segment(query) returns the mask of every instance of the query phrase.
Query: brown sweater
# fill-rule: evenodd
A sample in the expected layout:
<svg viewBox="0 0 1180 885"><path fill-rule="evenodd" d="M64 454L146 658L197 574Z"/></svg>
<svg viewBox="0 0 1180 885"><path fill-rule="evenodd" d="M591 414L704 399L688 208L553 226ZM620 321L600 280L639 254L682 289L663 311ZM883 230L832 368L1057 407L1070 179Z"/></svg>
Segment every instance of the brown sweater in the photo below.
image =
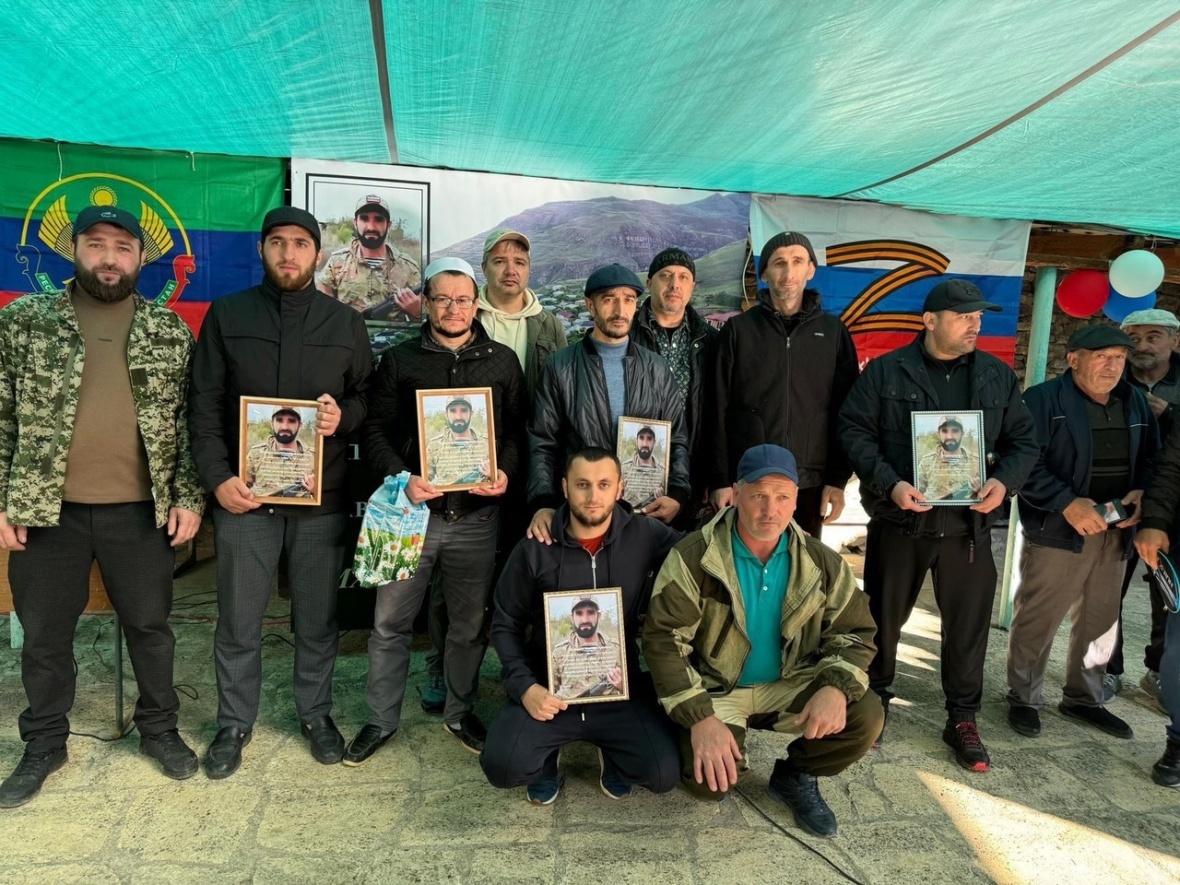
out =
<svg viewBox="0 0 1180 885"><path fill-rule="evenodd" d="M133 295L115 304L101 303L73 284L70 295L83 336L84 364L74 429L68 455L63 500L70 502L89 504L125 503L152 500L152 489L146 453L139 429L127 363L128 340L134 311Z"/></svg>

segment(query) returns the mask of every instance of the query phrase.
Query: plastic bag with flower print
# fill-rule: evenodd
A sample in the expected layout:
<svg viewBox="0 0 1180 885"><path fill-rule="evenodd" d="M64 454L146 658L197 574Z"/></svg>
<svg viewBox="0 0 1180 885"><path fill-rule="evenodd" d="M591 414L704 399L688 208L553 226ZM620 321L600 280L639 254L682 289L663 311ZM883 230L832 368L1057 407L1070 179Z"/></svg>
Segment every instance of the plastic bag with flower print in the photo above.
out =
<svg viewBox="0 0 1180 885"><path fill-rule="evenodd" d="M359 585L369 587L408 579L416 573L423 548L430 514L426 503L412 504L404 492L411 474L404 470L399 475L386 477L382 486L376 490L367 503L354 558L353 571Z"/></svg>

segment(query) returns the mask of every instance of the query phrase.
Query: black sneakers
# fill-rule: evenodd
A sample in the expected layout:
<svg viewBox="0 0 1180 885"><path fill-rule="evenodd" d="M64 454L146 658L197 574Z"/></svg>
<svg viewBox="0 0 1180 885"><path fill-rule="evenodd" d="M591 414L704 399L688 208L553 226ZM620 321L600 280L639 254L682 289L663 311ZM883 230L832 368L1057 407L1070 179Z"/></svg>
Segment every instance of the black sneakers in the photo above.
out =
<svg viewBox="0 0 1180 885"><path fill-rule="evenodd" d="M14 808L25 804L37 794L48 776L62 767L68 759L67 751L64 746L55 750L43 753L30 753L27 749L16 767L0 786L0 808Z"/></svg>
<svg viewBox="0 0 1180 885"><path fill-rule="evenodd" d="M948 720L942 736L945 743L950 746L959 764L967 770L985 772L990 769L990 757L980 737L976 723L972 721L960 721Z"/></svg>
<svg viewBox="0 0 1180 885"><path fill-rule="evenodd" d="M175 728L157 735L141 735L139 747L140 753L155 759L160 763L164 774L171 778L179 780L187 779L196 773L199 766L196 754L183 740Z"/></svg>
<svg viewBox="0 0 1180 885"><path fill-rule="evenodd" d="M1153 767L1152 772L1152 778L1155 783L1162 786L1175 788L1180 786L1180 741L1169 737L1163 754Z"/></svg>
<svg viewBox="0 0 1180 885"><path fill-rule="evenodd" d="M766 790L769 796L790 808L799 827L812 835L827 838L837 835L837 822L834 814L819 792L817 778L798 770L788 760L777 760Z"/></svg>
<svg viewBox="0 0 1180 885"><path fill-rule="evenodd" d="M1007 721L1014 731L1027 737L1035 737L1041 734L1041 724L1038 710L1032 707L1015 705L1011 705L1008 710Z"/></svg>

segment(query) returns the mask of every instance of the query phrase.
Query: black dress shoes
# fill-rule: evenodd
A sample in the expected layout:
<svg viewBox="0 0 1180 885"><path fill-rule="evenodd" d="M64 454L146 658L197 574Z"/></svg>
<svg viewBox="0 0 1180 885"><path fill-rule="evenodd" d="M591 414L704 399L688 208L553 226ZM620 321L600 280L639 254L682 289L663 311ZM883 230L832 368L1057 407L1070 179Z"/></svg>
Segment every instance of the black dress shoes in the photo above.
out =
<svg viewBox="0 0 1180 885"><path fill-rule="evenodd" d="M482 753L486 736L486 730L478 718L472 713L466 713L456 726L444 722L444 728L447 733L458 739L467 751L477 755Z"/></svg>
<svg viewBox="0 0 1180 885"><path fill-rule="evenodd" d="M1017 733L1029 737L1038 736L1041 732L1041 724L1038 710L1032 707L1013 705L1008 710L1007 718L1010 725Z"/></svg>
<svg viewBox="0 0 1180 885"><path fill-rule="evenodd" d="M317 762L327 765L340 763L344 757L345 743L343 737L329 715L301 724L301 732L304 738L309 741L311 753Z"/></svg>
<svg viewBox="0 0 1180 885"><path fill-rule="evenodd" d="M382 746L396 734L396 729L383 735L379 726L370 723L362 727L344 752L343 765L352 767L358 766L367 760Z"/></svg>
<svg viewBox="0 0 1180 885"><path fill-rule="evenodd" d="M213 741L206 750L204 766L207 777L211 779L222 779L230 776L240 767L242 759L241 752L243 747L249 743L252 737L252 731L243 731L233 726L228 726L219 730Z"/></svg>

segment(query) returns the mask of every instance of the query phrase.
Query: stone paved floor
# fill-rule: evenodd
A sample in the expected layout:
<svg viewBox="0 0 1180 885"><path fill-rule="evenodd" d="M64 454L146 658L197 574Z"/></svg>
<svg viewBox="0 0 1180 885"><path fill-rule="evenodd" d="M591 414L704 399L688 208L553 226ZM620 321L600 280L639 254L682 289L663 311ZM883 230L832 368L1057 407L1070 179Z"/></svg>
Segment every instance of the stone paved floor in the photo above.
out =
<svg viewBox="0 0 1180 885"><path fill-rule="evenodd" d="M138 751L137 735L107 743L81 736L70 739L70 763L23 809L0 812L0 882L39 885L62 883L256 883L551 882L669 883L844 882L820 854L861 883L1055 882L1180 883L1180 792L1154 786L1148 771L1162 749L1164 718L1149 709L1137 683L1147 622L1146 590L1139 585L1128 604L1128 687L1110 708L1133 723L1136 739L1123 742L1082 728L1047 709L1040 739L1019 738L1003 722L1004 632L992 630L981 730L994 759L992 772L972 775L956 766L939 738L943 719L937 676L938 620L927 592L904 635L898 691L886 744L844 775L823 781L824 794L839 816L841 835L829 841L806 838L765 794L765 777L789 738L756 732L750 742L752 771L736 795L717 805L700 805L680 792L613 803L597 791L595 756L584 745L565 755L566 788L553 807L527 806L520 790L500 792L485 783L475 759L444 733L438 719L421 713L411 688L401 733L362 768L323 767L312 761L297 730L290 685L291 652L281 623L264 643L265 679L261 717L241 770L229 780L170 782ZM194 698L183 698L181 730L200 751L215 733L215 691L211 660L213 567L205 561L177 581L178 680ZM80 676L73 730L108 737L113 727L110 619L88 616L79 627L75 649ZM336 675L336 720L348 737L364 722L364 634L346 633ZM7 772L22 752L14 719L25 703L19 681L19 651L0 647L0 771ZM479 713L487 721L503 698L495 677L499 665L491 654L484 668ZM1064 632L1047 675L1050 697L1060 693ZM411 685L421 681L422 654L414 655ZM275 599L270 610L276 622L285 618L285 605ZM128 673L128 713L135 692Z"/></svg>

